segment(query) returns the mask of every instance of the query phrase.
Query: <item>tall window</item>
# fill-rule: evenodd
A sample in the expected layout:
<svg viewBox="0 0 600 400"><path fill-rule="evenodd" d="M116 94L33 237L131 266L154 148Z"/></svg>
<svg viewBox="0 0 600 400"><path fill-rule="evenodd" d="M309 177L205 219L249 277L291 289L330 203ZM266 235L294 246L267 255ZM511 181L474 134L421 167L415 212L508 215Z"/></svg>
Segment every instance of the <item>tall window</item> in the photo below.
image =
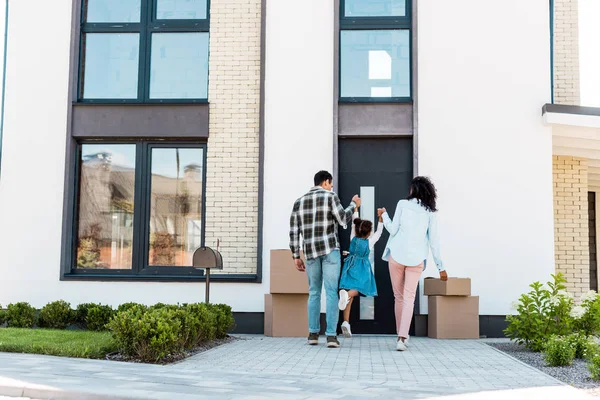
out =
<svg viewBox="0 0 600 400"><path fill-rule="evenodd" d="M410 0L340 0L340 102L407 102L411 100L411 31Z"/></svg>
<svg viewBox="0 0 600 400"><path fill-rule="evenodd" d="M163 275L191 275L199 273L192 268L192 253L203 244L205 173L205 146L196 144L154 143L141 141L128 143L82 143L79 148L77 219L77 235L73 273L102 273L128 275L156 274Z"/></svg>
<svg viewBox="0 0 600 400"><path fill-rule="evenodd" d="M208 0L82 0L81 49L78 101L85 102L205 102L208 96L209 12Z"/></svg>

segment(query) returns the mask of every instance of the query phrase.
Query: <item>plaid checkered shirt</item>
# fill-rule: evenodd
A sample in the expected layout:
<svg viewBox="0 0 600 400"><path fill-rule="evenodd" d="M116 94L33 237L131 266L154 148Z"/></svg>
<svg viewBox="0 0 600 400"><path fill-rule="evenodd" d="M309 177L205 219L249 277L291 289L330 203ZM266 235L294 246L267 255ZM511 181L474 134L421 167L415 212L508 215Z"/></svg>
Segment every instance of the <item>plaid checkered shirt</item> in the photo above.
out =
<svg viewBox="0 0 600 400"><path fill-rule="evenodd" d="M315 187L295 202L290 219L290 246L294 259L300 259L300 235L303 240L303 248L306 259L312 259L329 254L335 249L339 249L338 225L342 225L344 229L352 220L352 216L356 205L353 201L345 210L337 195L320 187Z"/></svg>

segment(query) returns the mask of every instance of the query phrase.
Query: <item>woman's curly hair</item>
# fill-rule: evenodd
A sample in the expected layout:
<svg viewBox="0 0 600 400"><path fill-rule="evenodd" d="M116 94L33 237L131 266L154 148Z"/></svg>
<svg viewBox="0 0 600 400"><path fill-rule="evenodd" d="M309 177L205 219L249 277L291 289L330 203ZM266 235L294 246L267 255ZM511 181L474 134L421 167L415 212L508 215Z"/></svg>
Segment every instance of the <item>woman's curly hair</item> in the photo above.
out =
<svg viewBox="0 0 600 400"><path fill-rule="evenodd" d="M436 206L437 194L435 187L429 178L421 176L417 176L411 181L409 197L408 195L407 200L413 199L417 199L421 205L431 212L436 212L437 210Z"/></svg>

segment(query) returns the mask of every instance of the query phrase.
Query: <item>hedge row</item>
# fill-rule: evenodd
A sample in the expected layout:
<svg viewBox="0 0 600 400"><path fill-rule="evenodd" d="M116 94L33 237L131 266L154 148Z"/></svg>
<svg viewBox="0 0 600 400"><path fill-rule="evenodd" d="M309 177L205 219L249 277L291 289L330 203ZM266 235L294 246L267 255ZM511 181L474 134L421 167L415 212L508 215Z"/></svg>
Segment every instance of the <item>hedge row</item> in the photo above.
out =
<svg viewBox="0 0 600 400"><path fill-rule="evenodd" d="M94 330L109 330L118 347L120 354L147 362L156 362L170 355L176 355L196 347L204 342L225 337L234 324L231 307L223 304L208 304L200 303L176 305L158 304L149 307L135 303L122 304L115 310L106 305L90 303L80 304L76 309L72 309L69 303L61 300L47 304L37 313L36 309L27 303L10 304L5 312L0 310L0 325L6 322L8 327L25 328L32 328L36 325L43 328L64 329L71 325L76 324L83 329Z"/></svg>

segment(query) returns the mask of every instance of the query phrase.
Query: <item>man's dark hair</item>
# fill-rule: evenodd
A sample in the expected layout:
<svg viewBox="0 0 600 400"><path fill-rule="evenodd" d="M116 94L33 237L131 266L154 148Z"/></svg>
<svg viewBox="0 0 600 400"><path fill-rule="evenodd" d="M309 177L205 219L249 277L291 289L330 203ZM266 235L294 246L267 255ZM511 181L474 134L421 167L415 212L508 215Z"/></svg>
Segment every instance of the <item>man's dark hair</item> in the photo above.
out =
<svg viewBox="0 0 600 400"><path fill-rule="evenodd" d="M322 171L317 172L314 177L314 186L320 186L323 182L327 181L331 181L333 180L333 176L327 171L322 170Z"/></svg>

